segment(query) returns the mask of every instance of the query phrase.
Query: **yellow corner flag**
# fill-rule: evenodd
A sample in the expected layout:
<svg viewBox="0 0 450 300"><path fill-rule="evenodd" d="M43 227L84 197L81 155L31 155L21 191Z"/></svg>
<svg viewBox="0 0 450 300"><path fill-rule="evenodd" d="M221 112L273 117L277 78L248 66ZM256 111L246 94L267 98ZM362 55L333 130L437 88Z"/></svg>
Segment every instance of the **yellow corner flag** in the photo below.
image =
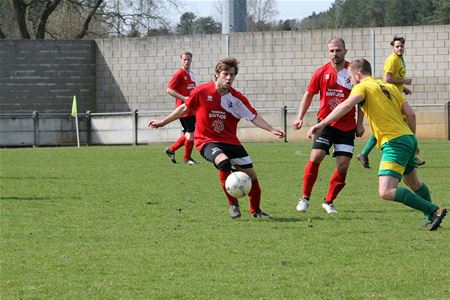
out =
<svg viewBox="0 0 450 300"><path fill-rule="evenodd" d="M72 110L71 115L74 117L78 116L77 115L77 103L76 96L74 96L73 99Z"/></svg>

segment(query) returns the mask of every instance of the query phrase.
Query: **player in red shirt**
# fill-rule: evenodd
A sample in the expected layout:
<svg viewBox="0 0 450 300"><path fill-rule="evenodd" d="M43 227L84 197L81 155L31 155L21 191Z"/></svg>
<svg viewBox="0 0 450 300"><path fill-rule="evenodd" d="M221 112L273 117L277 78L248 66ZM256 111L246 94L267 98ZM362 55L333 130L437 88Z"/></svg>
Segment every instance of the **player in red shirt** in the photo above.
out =
<svg viewBox="0 0 450 300"><path fill-rule="evenodd" d="M259 115L244 95L231 87L238 72L238 61L234 58L224 58L217 63L215 70L216 81L198 86L184 104L179 106L171 113L161 120L153 120L149 122L149 127L158 128L164 126L186 113L194 111L196 115L197 125L194 136L194 140L197 148L203 157L214 164L219 171L219 178L223 189L228 199L230 217L238 219L241 215L238 199L231 197L226 191L224 182L233 169L245 172L252 180L252 187L248 195L250 202L250 212L253 218L271 218L268 214L264 213L260 208L261 191L256 173L253 167L252 160L237 137L237 127L239 120L243 118L279 137L284 137L285 133L282 129L273 127Z"/></svg>
<svg viewBox="0 0 450 300"><path fill-rule="evenodd" d="M309 202L313 187L318 175L320 165L325 156L329 154L330 147L334 145L333 155L336 159L336 168L331 176L329 188L322 207L329 213L337 213L333 203L339 193L345 185L345 181L350 162L354 151L354 146L355 132L358 136L362 135L364 129L361 123L356 131L355 112L354 108L340 119L332 123L320 134L315 136L309 160L304 169L303 186L303 194L296 207L297 211L305 212L309 206ZM332 38L328 44L328 51L331 61L316 70L301 101L297 117L293 122L293 129L297 130L301 128L303 124L305 114L310 106L315 94L320 93L320 107L317 116L319 121L323 119L340 103L348 98L352 87L351 80L348 74L347 69L349 63L344 59L347 52L344 40L340 38Z"/></svg>
<svg viewBox="0 0 450 300"><path fill-rule="evenodd" d="M192 54L189 52L184 52L180 55L181 61L181 67L172 77L168 85L167 93L176 99L176 107L177 107L183 104L196 86L194 75L190 68L192 60ZM197 162L191 158L194 142L194 134L196 121L194 113L187 113L180 118L180 122L182 126L183 135L172 145L166 148L165 152L173 163L176 163L175 154L176 150L184 146L184 163L192 165Z"/></svg>

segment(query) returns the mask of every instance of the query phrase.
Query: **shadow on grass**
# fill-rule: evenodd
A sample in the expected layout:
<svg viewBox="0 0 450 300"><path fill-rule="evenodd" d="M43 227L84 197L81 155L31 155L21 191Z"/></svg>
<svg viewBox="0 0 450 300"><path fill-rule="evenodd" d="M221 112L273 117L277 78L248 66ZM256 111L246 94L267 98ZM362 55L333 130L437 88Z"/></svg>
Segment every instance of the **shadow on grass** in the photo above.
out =
<svg viewBox="0 0 450 300"><path fill-rule="evenodd" d="M0 176L0 179L20 180L55 180L68 179L68 177L8 177Z"/></svg>
<svg viewBox="0 0 450 300"><path fill-rule="evenodd" d="M0 197L0 201L14 200L23 201L38 201L57 200L62 198L48 197L32 197L34 196L28 197L22 197L14 196L10 196L8 197ZM71 199L80 200L83 198L79 197L65 197L67 199Z"/></svg>

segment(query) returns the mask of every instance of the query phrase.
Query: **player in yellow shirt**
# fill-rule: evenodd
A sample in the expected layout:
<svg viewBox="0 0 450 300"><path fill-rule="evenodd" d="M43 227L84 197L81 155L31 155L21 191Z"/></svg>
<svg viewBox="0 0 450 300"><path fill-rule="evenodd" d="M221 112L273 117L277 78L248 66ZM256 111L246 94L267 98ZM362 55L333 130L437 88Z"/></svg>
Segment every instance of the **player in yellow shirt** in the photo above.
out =
<svg viewBox="0 0 450 300"><path fill-rule="evenodd" d="M413 92L404 85L410 85L412 82L412 78L406 78L406 67L403 56L405 49L405 39L401 37L394 36L393 40L390 43L393 49L393 53L387 58L384 65L384 69L383 80L388 83L394 84L398 89L400 93L404 93L405 95L409 95ZM372 134L367 141L366 145L361 153L357 155L357 160L360 161L363 166L367 168L370 168L368 156L371 151L377 143L373 134ZM425 161L420 159L416 157L415 160L417 165L420 166L425 164Z"/></svg>
<svg viewBox="0 0 450 300"><path fill-rule="evenodd" d="M383 80L388 83L394 84L402 94L403 93L406 95L410 95L412 91L405 87L405 85L410 85L412 82L412 78L406 78L406 66L403 58L405 47L405 39L402 37L394 37L390 45L393 47L393 52L386 60L384 66L384 71Z"/></svg>
<svg viewBox="0 0 450 300"><path fill-rule="evenodd" d="M428 186L420 180L417 173L415 161L415 154L417 147L417 141L414 135L416 126L415 113L394 85L376 79L371 76L371 65L366 59L356 59L349 65L349 75L354 86L350 95L345 101L340 103L325 119L310 128L308 132L309 137L319 133L327 125L343 116L358 103L361 109L367 117L371 128L377 140L377 146L381 148L382 154L379 170L379 196L383 199L402 203L410 207L423 212L429 219L427 226L430 231L438 229L448 210L432 203ZM398 185L403 176L404 183L411 189L400 187Z"/></svg>

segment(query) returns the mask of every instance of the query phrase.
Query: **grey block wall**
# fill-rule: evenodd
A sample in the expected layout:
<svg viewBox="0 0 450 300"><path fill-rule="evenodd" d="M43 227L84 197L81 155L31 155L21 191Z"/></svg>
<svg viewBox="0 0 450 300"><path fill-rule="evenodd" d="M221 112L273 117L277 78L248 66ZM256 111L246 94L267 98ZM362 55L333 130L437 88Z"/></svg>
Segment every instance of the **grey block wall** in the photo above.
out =
<svg viewBox="0 0 450 300"><path fill-rule="evenodd" d="M406 98L412 105L444 105L450 98L450 25L434 26L422 26L299 31L242 33L186 36L173 36L142 38L116 38L91 41L0 40L0 113L30 113L35 110L42 112L70 112L72 97L77 94L80 113L89 110L93 112L154 111L168 111L174 109L174 99L166 94L167 84L174 72L180 67L179 54L183 51L190 51L194 54L192 68L199 84L213 80L214 67L219 59L227 55L237 57L240 62L240 70L233 86L245 93L256 108L279 108L286 106L290 109L296 109L312 74L317 67L329 61L326 45L331 37L342 37L346 42L348 51L347 60L362 57L370 59L375 54L375 75L380 77L385 59L392 51L390 42L394 35L404 36L406 40L406 56L407 76L413 77L412 94ZM372 47L372 32L375 39L375 48ZM318 107L317 96L312 105Z"/></svg>
<svg viewBox="0 0 450 300"><path fill-rule="evenodd" d="M73 96L77 95L78 110L82 112L95 109L96 74L95 69L95 43L90 41L15 40L0 40L0 113L29 113L33 111L46 112L66 112L70 113L71 109Z"/></svg>
<svg viewBox="0 0 450 300"><path fill-rule="evenodd" d="M405 58L408 76L413 78L412 95L406 98L412 105L444 105L450 98L450 66L449 59L450 37L450 24L437 26L421 26L300 31L241 33L229 34L227 43L225 35L170 36L139 39L113 39L97 40L97 111L120 111L137 109L141 111L170 110L174 108L174 99L166 94L166 88L171 76L179 67L179 53L186 50L194 53L192 68L199 84L213 80L214 67L217 61L226 54L237 57L240 62L240 69L234 86L246 94L256 108L279 108L285 105L289 108L297 108L311 76L316 68L329 61L326 45L331 37L342 37L346 42L348 60L364 57L372 61L372 55L375 55L375 76L381 77L385 59L393 52L390 43L394 35L404 36L406 40L406 51ZM312 106L318 106L318 96ZM374 36L375 48L371 47Z"/></svg>
<svg viewBox="0 0 450 300"><path fill-rule="evenodd" d="M197 82L202 83L212 80L213 70L218 59L222 56L222 35L178 36L153 37L140 39L130 38L96 40L97 46L96 56L97 72L97 111L104 112L125 111L137 109L141 111L168 110L174 107L175 100L166 94L167 85L172 75L180 66L180 53L184 51L191 51L193 55L192 69L195 74Z"/></svg>

